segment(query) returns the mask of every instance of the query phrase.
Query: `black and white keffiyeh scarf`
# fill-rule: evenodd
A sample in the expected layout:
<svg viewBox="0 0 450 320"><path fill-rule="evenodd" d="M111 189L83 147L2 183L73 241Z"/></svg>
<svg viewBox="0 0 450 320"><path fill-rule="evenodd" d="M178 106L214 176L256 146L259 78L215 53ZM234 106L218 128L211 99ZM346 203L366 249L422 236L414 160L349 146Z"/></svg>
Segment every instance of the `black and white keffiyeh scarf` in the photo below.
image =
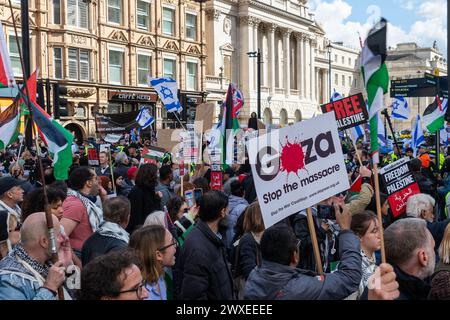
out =
<svg viewBox="0 0 450 320"><path fill-rule="evenodd" d="M38 262L34 259L30 257L20 243L18 243L14 248L12 253L17 257L25 262L33 269L41 275L44 279L47 278L48 273L50 266L50 264L46 263L44 265Z"/></svg>
<svg viewBox="0 0 450 320"><path fill-rule="evenodd" d="M103 221L103 213L101 208L100 208L89 199L78 192L72 189L68 189L67 196L73 196L79 199L83 204L86 208L88 215L89 221L92 228L93 232L97 231L97 230L99 226Z"/></svg>
<svg viewBox="0 0 450 320"><path fill-rule="evenodd" d="M96 231L103 236L115 238L123 241L127 243L128 245L129 239L129 233L119 225L116 223L108 221L104 221L99 227L100 228Z"/></svg>

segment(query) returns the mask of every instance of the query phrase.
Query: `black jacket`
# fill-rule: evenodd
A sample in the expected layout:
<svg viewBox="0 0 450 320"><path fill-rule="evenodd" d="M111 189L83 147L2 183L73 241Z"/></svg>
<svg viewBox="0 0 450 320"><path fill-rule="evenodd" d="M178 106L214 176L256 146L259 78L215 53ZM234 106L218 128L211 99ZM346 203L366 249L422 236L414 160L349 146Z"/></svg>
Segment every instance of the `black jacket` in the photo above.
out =
<svg viewBox="0 0 450 320"><path fill-rule="evenodd" d="M246 280L250 273L256 266L261 264L262 261L261 252L258 244L251 233L245 233L240 240L238 250L238 254L239 254L237 270Z"/></svg>
<svg viewBox="0 0 450 320"><path fill-rule="evenodd" d="M206 223L199 221L188 235L181 251L180 258L181 286L179 296L180 299L217 300L230 300L234 299L233 283L231 272L227 262L225 244L218 236L213 233Z"/></svg>
<svg viewBox="0 0 450 320"><path fill-rule="evenodd" d="M95 258L113 251L119 250L127 247L127 242L123 241L116 238L100 235L97 231L85 241L82 248L81 257L82 265L85 265Z"/></svg>
<svg viewBox="0 0 450 320"><path fill-rule="evenodd" d="M396 276L396 281L398 282L399 286L400 295L398 300L426 300L428 296L431 286L427 280L422 280L414 276L408 274L403 271L397 266L393 265Z"/></svg>
<svg viewBox="0 0 450 320"><path fill-rule="evenodd" d="M130 192L128 196L131 203L131 207L130 220L126 230L128 232L131 234L136 228L144 223L147 216L154 211L162 209L160 199L156 196L154 188L152 191L151 189L138 186L134 186Z"/></svg>

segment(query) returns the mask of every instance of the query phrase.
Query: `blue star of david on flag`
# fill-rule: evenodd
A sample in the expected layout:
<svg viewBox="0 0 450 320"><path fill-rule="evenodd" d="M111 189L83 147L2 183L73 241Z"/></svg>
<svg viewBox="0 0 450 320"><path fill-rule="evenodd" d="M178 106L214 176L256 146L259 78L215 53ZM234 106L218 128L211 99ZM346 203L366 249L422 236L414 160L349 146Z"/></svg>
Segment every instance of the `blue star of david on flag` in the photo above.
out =
<svg viewBox="0 0 450 320"><path fill-rule="evenodd" d="M167 110L167 112L181 112L182 108L177 95L178 89L177 82L171 78L165 77L160 78L149 78L149 85L153 87L156 91L163 104Z"/></svg>
<svg viewBox="0 0 450 320"><path fill-rule="evenodd" d="M392 117L393 119L404 120L409 120L410 114L410 109L408 105L407 100L403 97L396 97L394 102L393 102L391 106L392 108Z"/></svg>

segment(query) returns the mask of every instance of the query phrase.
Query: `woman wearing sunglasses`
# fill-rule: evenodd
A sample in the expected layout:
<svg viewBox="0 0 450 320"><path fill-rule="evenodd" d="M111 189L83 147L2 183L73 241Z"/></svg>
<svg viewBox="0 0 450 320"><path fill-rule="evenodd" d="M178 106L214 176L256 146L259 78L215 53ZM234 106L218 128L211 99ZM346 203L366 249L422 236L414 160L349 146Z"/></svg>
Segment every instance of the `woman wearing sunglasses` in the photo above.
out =
<svg viewBox="0 0 450 320"><path fill-rule="evenodd" d="M135 231L130 238L129 247L135 250L136 254L139 259L142 266L141 270L143 278L145 282L145 287L149 294L147 300L167 300L167 285L165 281L165 273L164 268L171 268L175 263L175 255L178 244L169 231L160 225L150 225L141 228Z"/></svg>

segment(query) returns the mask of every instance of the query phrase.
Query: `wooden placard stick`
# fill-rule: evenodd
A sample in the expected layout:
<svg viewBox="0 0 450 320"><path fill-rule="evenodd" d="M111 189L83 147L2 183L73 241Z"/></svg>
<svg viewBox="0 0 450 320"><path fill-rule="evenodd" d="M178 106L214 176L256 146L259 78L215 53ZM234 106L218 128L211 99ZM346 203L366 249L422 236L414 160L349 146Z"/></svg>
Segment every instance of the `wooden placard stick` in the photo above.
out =
<svg viewBox="0 0 450 320"><path fill-rule="evenodd" d="M312 214L312 211L310 207L306 208L307 213L307 217L311 240L313 247L316 264L316 269L319 275L321 275L324 273L323 271L318 242L316 233Z"/></svg>
<svg viewBox="0 0 450 320"><path fill-rule="evenodd" d="M377 163L373 163L374 176L375 180L375 193L376 203L378 222L380 232L381 244L381 261L382 263L386 263L385 251L384 242L384 234L382 220L381 206L380 199L380 190L379 186L378 169L378 165Z"/></svg>

